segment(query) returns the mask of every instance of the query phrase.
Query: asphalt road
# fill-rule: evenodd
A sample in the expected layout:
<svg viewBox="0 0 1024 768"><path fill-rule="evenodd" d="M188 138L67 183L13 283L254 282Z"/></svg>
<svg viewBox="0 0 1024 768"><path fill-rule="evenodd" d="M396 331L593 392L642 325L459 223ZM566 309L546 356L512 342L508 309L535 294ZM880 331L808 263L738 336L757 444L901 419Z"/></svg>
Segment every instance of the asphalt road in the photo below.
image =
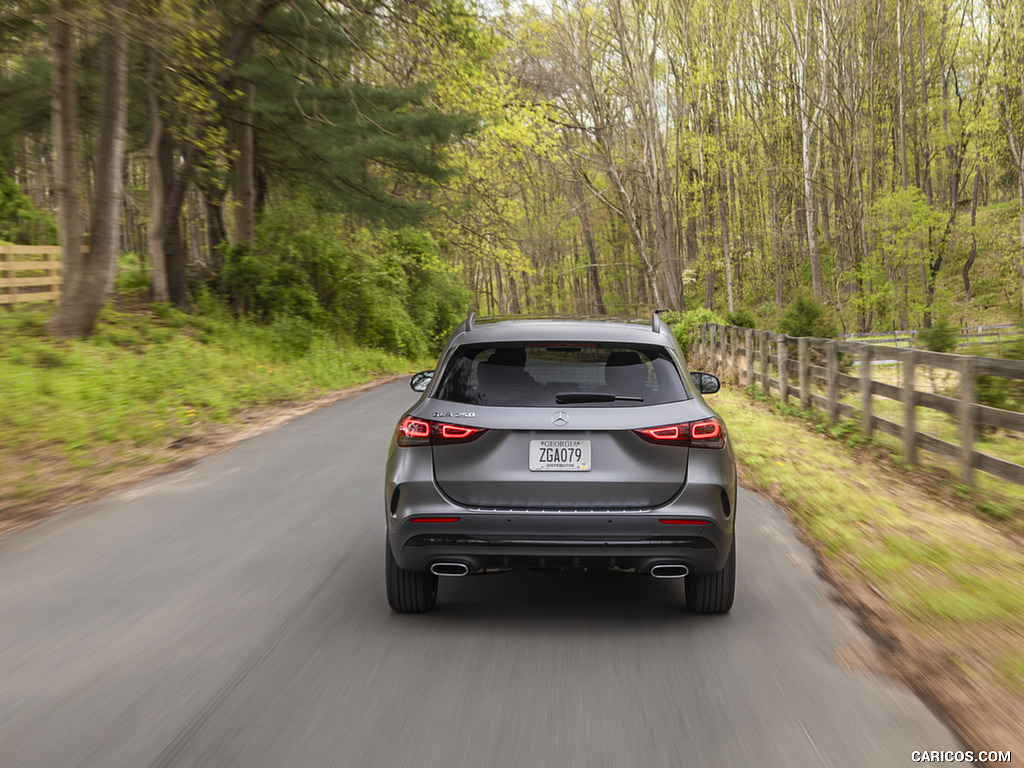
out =
<svg viewBox="0 0 1024 768"><path fill-rule="evenodd" d="M681 583L623 574L530 572L442 580L438 608L427 616L390 614L384 599L382 473L391 428L416 393L398 381L299 418L181 471L63 514L0 542L0 767L11 768L238 766L246 768L308 766L503 768L743 766L907 766L914 750L957 749L960 743L911 693L883 679L847 667L839 658L868 642L830 596L781 511L750 492L741 492L738 508L739 586L733 613L723 617L689 615L682 606Z"/></svg>

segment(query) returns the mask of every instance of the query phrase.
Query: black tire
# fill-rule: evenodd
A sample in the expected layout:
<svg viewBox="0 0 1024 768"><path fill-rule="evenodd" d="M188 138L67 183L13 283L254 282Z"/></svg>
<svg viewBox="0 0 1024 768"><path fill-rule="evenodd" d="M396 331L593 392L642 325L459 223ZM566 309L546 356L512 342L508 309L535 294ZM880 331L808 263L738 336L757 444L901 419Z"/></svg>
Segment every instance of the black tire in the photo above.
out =
<svg viewBox="0 0 1024 768"><path fill-rule="evenodd" d="M722 570L710 574L690 575L685 578L685 589L686 603L690 612L704 614L723 614L729 612L734 602L736 575L736 543L734 535L731 548L725 565Z"/></svg>
<svg viewBox="0 0 1024 768"><path fill-rule="evenodd" d="M432 610L436 603L438 577L432 574L412 571L400 568L395 561L389 543L386 542L386 585L388 602L392 610L401 613L423 613Z"/></svg>

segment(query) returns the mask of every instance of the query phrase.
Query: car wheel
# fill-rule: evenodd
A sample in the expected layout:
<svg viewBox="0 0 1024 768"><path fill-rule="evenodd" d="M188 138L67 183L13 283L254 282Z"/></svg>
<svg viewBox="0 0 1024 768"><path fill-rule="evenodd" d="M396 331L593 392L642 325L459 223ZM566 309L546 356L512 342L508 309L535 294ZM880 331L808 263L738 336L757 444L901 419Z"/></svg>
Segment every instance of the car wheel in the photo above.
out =
<svg viewBox="0 0 1024 768"><path fill-rule="evenodd" d="M436 604L438 577L432 574L412 571L400 568L395 561L389 543L386 542L386 585L388 602L392 610L401 613L423 613L431 610Z"/></svg>
<svg viewBox="0 0 1024 768"><path fill-rule="evenodd" d="M708 574L692 575L685 577L685 593L687 606L691 613L712 614L723 614L729 612L733 604L734 599L736 575L736 542L734 536L730 552L723 570Z"/></svg>

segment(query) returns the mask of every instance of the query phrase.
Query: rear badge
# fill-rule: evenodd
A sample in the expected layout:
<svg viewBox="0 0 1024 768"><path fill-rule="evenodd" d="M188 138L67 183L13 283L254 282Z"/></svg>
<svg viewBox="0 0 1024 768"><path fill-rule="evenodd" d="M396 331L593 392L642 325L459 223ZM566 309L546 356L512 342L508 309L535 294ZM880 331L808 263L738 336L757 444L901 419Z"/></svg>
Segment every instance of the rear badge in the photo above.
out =
<svg viewBox="0 0 1024 768"><path fill-rule="evenodd" d="M434 412L432 415L433 418L472 418L476 416L476 412Z"/></svg>
<svg viewBox="0 0 1024 768"><path fill-rule="evenodd" d="M562 427L568 424L569 419L568 414L564 411L558 411L552 415L552 421L555 426Z"/></svg>

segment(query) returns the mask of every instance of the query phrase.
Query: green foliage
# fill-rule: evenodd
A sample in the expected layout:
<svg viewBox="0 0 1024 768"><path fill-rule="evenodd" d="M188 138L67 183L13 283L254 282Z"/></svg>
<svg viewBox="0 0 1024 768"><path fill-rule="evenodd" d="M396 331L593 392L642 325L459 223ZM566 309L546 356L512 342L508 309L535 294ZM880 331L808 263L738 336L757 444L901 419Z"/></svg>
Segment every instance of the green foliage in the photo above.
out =
<svg viewBox="0 0 1024 768"><path fill-rule="evenodd" d="M875 327L889 327L894 324L905 327L921 327L927 308L927 301L921 289L921 272L929 270L934 244L932 234L944 224L943 214L929 206L922 191L914 186L905 190L899 189L880 199L872 206L867 221L871 248L856 273L863 288L853 304L862 315L871 318Z"/></svg>
<svg viewBox="0 0 1024 768"><path fill-rule="evenodd" d="M22 56L6 55L16 43L12 40L0 39L0 48L5 51L4 64L0 71L0 103L3 107L0 111L0 162L12 161L19 140L25 136L38 137L48 135L50 128L50 103L52 78L49 58L35 53ZM31 22L20 21L26 28L15 31L14 26L19 23L7 15L0 27L0 34L12 32L23 40L31 37Z"/></svg>
<svg viewBox="0 0 1024 768"><path fill-rule="evenodd" d="M799 337L834 338L838 335L838 331L836 321L827 308L807 294L799 294L785 309L779 321L778 326L780 332L790 336Z"/></svg>
<svg viewBox="0 0 1024 768"><path fill-rule="evenodd" d="M958 329L949 323L946 318L942 318L930 328L920 331L917 338L920 344L927 350L943 353L952 353L956 350L960 335Z"/></svg>
<svg viewBox="0 0 1024 768"><path fill-rule="evenodd" d="M987 375L980 375L975 378L975 382L977 402L984 405L1005 410L1024 412L1024 381ZM1003 344L1002 355L1003 359L1024 360L1024 335ZM985 350L976 350L976 354L982 354Z"/></svg>
<svg viewBox="0 0 1024 768"><path fill-rule="evenodd" d="M117 293L123 295L148 296L151 288L151 281L149 272L145 268L138 254L132 253L121 253L119 256L114 288Z"/></svg>
<svg viewBox="0 0 1024 768"><path fill-rule="evenodd" d="M743 328L758 329L758 319L752 310L746 307L738 307L733 311L728 313L726 320L727 324Z"/></svg>
<svg viewBox="0 0 1024 768"><path fill-rule="evenodd" d="M46 245L55 244L57 240L56 223L53 216L37 209L11 178L0 176L0 240L23 245Z"/></svg>
<svg viewBox="0 0 1024 768"><path fill-rule="evenodd" d="M222 267L211 284L236 312L268 324L285 325L298 322L297 328L321 329L353 339L357 343L414 358L434 352L468 308L470 297L454 271L441 260L435 241L424 231L410 228L376 233L356 228L341 215L317 212L311 201L302 198L273 203L261 218L254 249L241 245L226 249ZM316 339L298 330L293 336L297 351L309 350Z"/></svg>
<svg viewBox="0 0 1024 768"><path fill-rule="evenodd" d="M702 308L681 313L676 311L666 312L660 314L663 320L670 325L677 340L683 352L684 356L688 356L691 340L695 332L702 324L709 323L723 324L723 319L715 311L706 308Z"/></svg>
<svg viewBox="0 0 1024 768"><path fill-rule="evenodd" d="M408 8L411 19L398 14L385 23L372 14L339 7L328 12L323 5L303 0L284 5L268 18L264 35L267 41L241 69L241 75L254 83L253 112L257 133L275 138L257 145L258 162L280 181L309 190L322 207L357 215L364 221L383 222L393 226L415 223L430 209L424 198L410 193L424 182L448 177L448 145L477 129L476 117L454 110L438 110L430 87L422 81L388 82L385 78L361 77L362 61L397 32L390 24L415 25L415 17L430 25L432 13L441 20L452 11L462 24L433 25L434 41L452 35L468 40L477 27L455 2L434 2Z"/></svg>

